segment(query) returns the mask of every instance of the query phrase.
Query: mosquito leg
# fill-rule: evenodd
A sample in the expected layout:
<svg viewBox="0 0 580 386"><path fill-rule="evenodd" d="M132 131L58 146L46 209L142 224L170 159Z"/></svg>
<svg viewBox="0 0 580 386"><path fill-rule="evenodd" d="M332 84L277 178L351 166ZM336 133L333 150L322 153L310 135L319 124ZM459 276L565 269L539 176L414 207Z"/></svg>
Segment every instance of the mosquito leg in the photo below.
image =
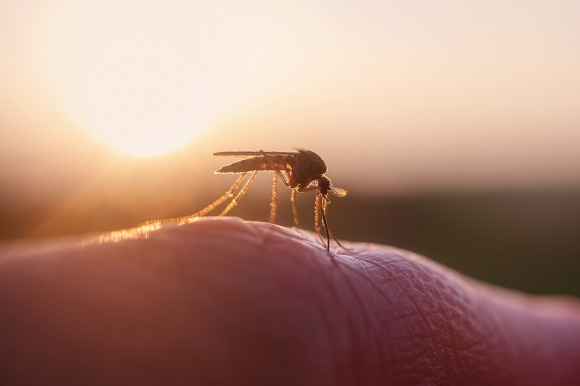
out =
<svg viewBox="0 0 580 386"><path fill-rule="evenodd" d="M223 216L225 215L238 204L241 199L245 194L249 188L251 184L255 178L258 172L259 171L253 171L249 178L243 186L242 188L223 211L219 214L219 216Z"/></svg>
<svg viewBox="0 0 580 386"><path fill-rule="evenodd" d="M285 171L287 176L287 172L284 170L273 170L273 171L280 179L285 186L290 187L290 183L288 179L282 172Z"/></svg>
<svg viewBox="0 0 580 386"><path fill-rule="evenodd" d="M220 197L212 203L200 211L188 216L181 217L176 219L180 224L193 222L196 218L205 216L225 201L229 199L234 198L234 193L238 188L246 174L244 171L236 181L230 188L227 192L226 192ZM168 219L168 221L172 221L174 219Z"/></svg>
<svg viewBox="0 0 580 386"><path fill-rule="evenodd" d="M290 187L289 171L288 171L286 167L283 168L285 169L276 169L272 170L281 180L284 184L285 186ZM275 164L275 162L272 158L272 157L262 151L259 152L261 153L263 158L272 164ZM285 177L282 171L286 172L286 176Z"/></svg>
<svg viewBox="0 0 580 386"><path fill-rule="evenodd" d="M272 190L272 194L270 206L269 223L275 223L277 204L278 182L278 175L275 173L273 173L274 176Z"/></svg>
<svg viewBox="0 0 580 386"><path fill-rule="evenodd" d="M293 215L294 222L296 229L299 225L298 212L297 213L296 202L296 191L295 189L291 189L291 200Z"/></svg>

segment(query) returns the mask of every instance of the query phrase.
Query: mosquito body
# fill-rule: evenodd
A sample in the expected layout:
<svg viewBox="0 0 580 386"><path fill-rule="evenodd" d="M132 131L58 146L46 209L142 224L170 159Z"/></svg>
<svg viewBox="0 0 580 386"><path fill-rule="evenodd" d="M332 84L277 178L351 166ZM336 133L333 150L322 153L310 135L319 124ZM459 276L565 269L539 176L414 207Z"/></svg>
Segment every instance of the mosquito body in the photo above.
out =
<svg viewBox="0 0 580 386"><path fill-rule="evenodd" d="M323 225L326 231L326 250L330 251L330 236L340 245L328 227L326 212L327 206L330 201L328 197L329 192L339 197L345 197L346 190L333 187L329 178L325 176L327 168L322 158L312 151L299 149L295 152L255 151L242 151L220 152L214 153L215 156L234 156L247 158L223 167L215 173L220 174L227 174L232 173L241 175L227 192L211 204L193 216L201 217L209 213L228 199L232 200L220 214L220 216L225 215L237 205L239 201L246 193L259 171L272 171L274 175L269 221L274 222L276 214L278 180L291 189L291 200L295 226L299 225L295 199L296 192L316 192L315 205L315 230L320 236L320 223L319 214L321 214ZM240 190L235 194L247 173L252 173Z"/></svg>

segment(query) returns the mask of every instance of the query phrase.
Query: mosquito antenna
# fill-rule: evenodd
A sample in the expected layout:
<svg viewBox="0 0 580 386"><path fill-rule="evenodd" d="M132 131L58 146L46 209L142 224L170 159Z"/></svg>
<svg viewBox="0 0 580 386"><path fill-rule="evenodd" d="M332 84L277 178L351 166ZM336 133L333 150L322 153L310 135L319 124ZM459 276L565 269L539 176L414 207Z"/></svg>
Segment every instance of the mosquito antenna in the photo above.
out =
<svg viewBox="0 0 580 386"><path fill-rule="evenodd" d="M249 178L243 186L242 188L223 211L219 214L219 216L223 216L225 215L238 204L241 199L245 194L249 188L249 187L255 178L258 172L259 171L253 171Z"/></svg>
<svg viewBox="0 0 580 386"><path fill-rule="evenodd" d="M277 206L278 181L278 175L275 173L273 173L274 178L273 181L272 190L272 194L270 206L269 223L274 223L275 222Z"/></svg>

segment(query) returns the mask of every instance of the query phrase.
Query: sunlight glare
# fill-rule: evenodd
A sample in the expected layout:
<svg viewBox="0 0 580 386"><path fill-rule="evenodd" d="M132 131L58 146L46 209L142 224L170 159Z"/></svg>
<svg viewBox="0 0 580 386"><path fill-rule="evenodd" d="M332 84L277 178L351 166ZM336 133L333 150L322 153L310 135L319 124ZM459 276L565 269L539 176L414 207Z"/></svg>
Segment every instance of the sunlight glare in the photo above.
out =
<svg viewBox="0 0 580 386"><path fill-rule="evenodd" d="M222 50L215 50L216 39L208 34L208 29L202 20L193 20L180 10L155 7L138 7L120 4L101 5L97 2L91 7L78 11L69 20L63 15L57 62L59 83L66 85L64 98L78 121L98 139L119 152L135 156L153 156L167 153L187 145L206 124L214 102L213 95L219 87L220 71L227 62Z"/></svg>

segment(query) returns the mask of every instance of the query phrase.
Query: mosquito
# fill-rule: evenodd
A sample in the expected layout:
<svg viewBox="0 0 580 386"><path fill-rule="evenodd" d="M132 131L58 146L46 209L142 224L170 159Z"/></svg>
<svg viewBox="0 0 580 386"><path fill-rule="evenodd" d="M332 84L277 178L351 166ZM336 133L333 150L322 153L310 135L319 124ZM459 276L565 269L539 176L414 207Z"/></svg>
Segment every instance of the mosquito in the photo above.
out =
<svg viewBox="0 0 580 386"><path fill-rule="evenodd" d="M320 215L326 232L326 250L330 252L330 241L331 237L342 247L340 243L329 229L326 215L327 207L330 202L328 196L329 192L338 197L343 197L348 193L344 189L333 187L329 178L325 176L327 168L321 157L312 151L297 149L293 152L261 151L236 151L216 152L213 156L224 156L247 157L247 158L223 167L214 173L219 174L241 174L228 191L212 203L190 217L202 217L211 212L230 198L232 200L218 216L224 216L234 208L246 193L259 171L272 171L274 175L270 208L269 222L274 222L276 217L278 186L278 179L291 190L291 200L294 223L297 228L299 224L298 215L296 207L296 192L316 192L314 211L315 230L322 240L320 229ZM238 190L244 178L249 173L249 177L242 187Z"/></svg>

